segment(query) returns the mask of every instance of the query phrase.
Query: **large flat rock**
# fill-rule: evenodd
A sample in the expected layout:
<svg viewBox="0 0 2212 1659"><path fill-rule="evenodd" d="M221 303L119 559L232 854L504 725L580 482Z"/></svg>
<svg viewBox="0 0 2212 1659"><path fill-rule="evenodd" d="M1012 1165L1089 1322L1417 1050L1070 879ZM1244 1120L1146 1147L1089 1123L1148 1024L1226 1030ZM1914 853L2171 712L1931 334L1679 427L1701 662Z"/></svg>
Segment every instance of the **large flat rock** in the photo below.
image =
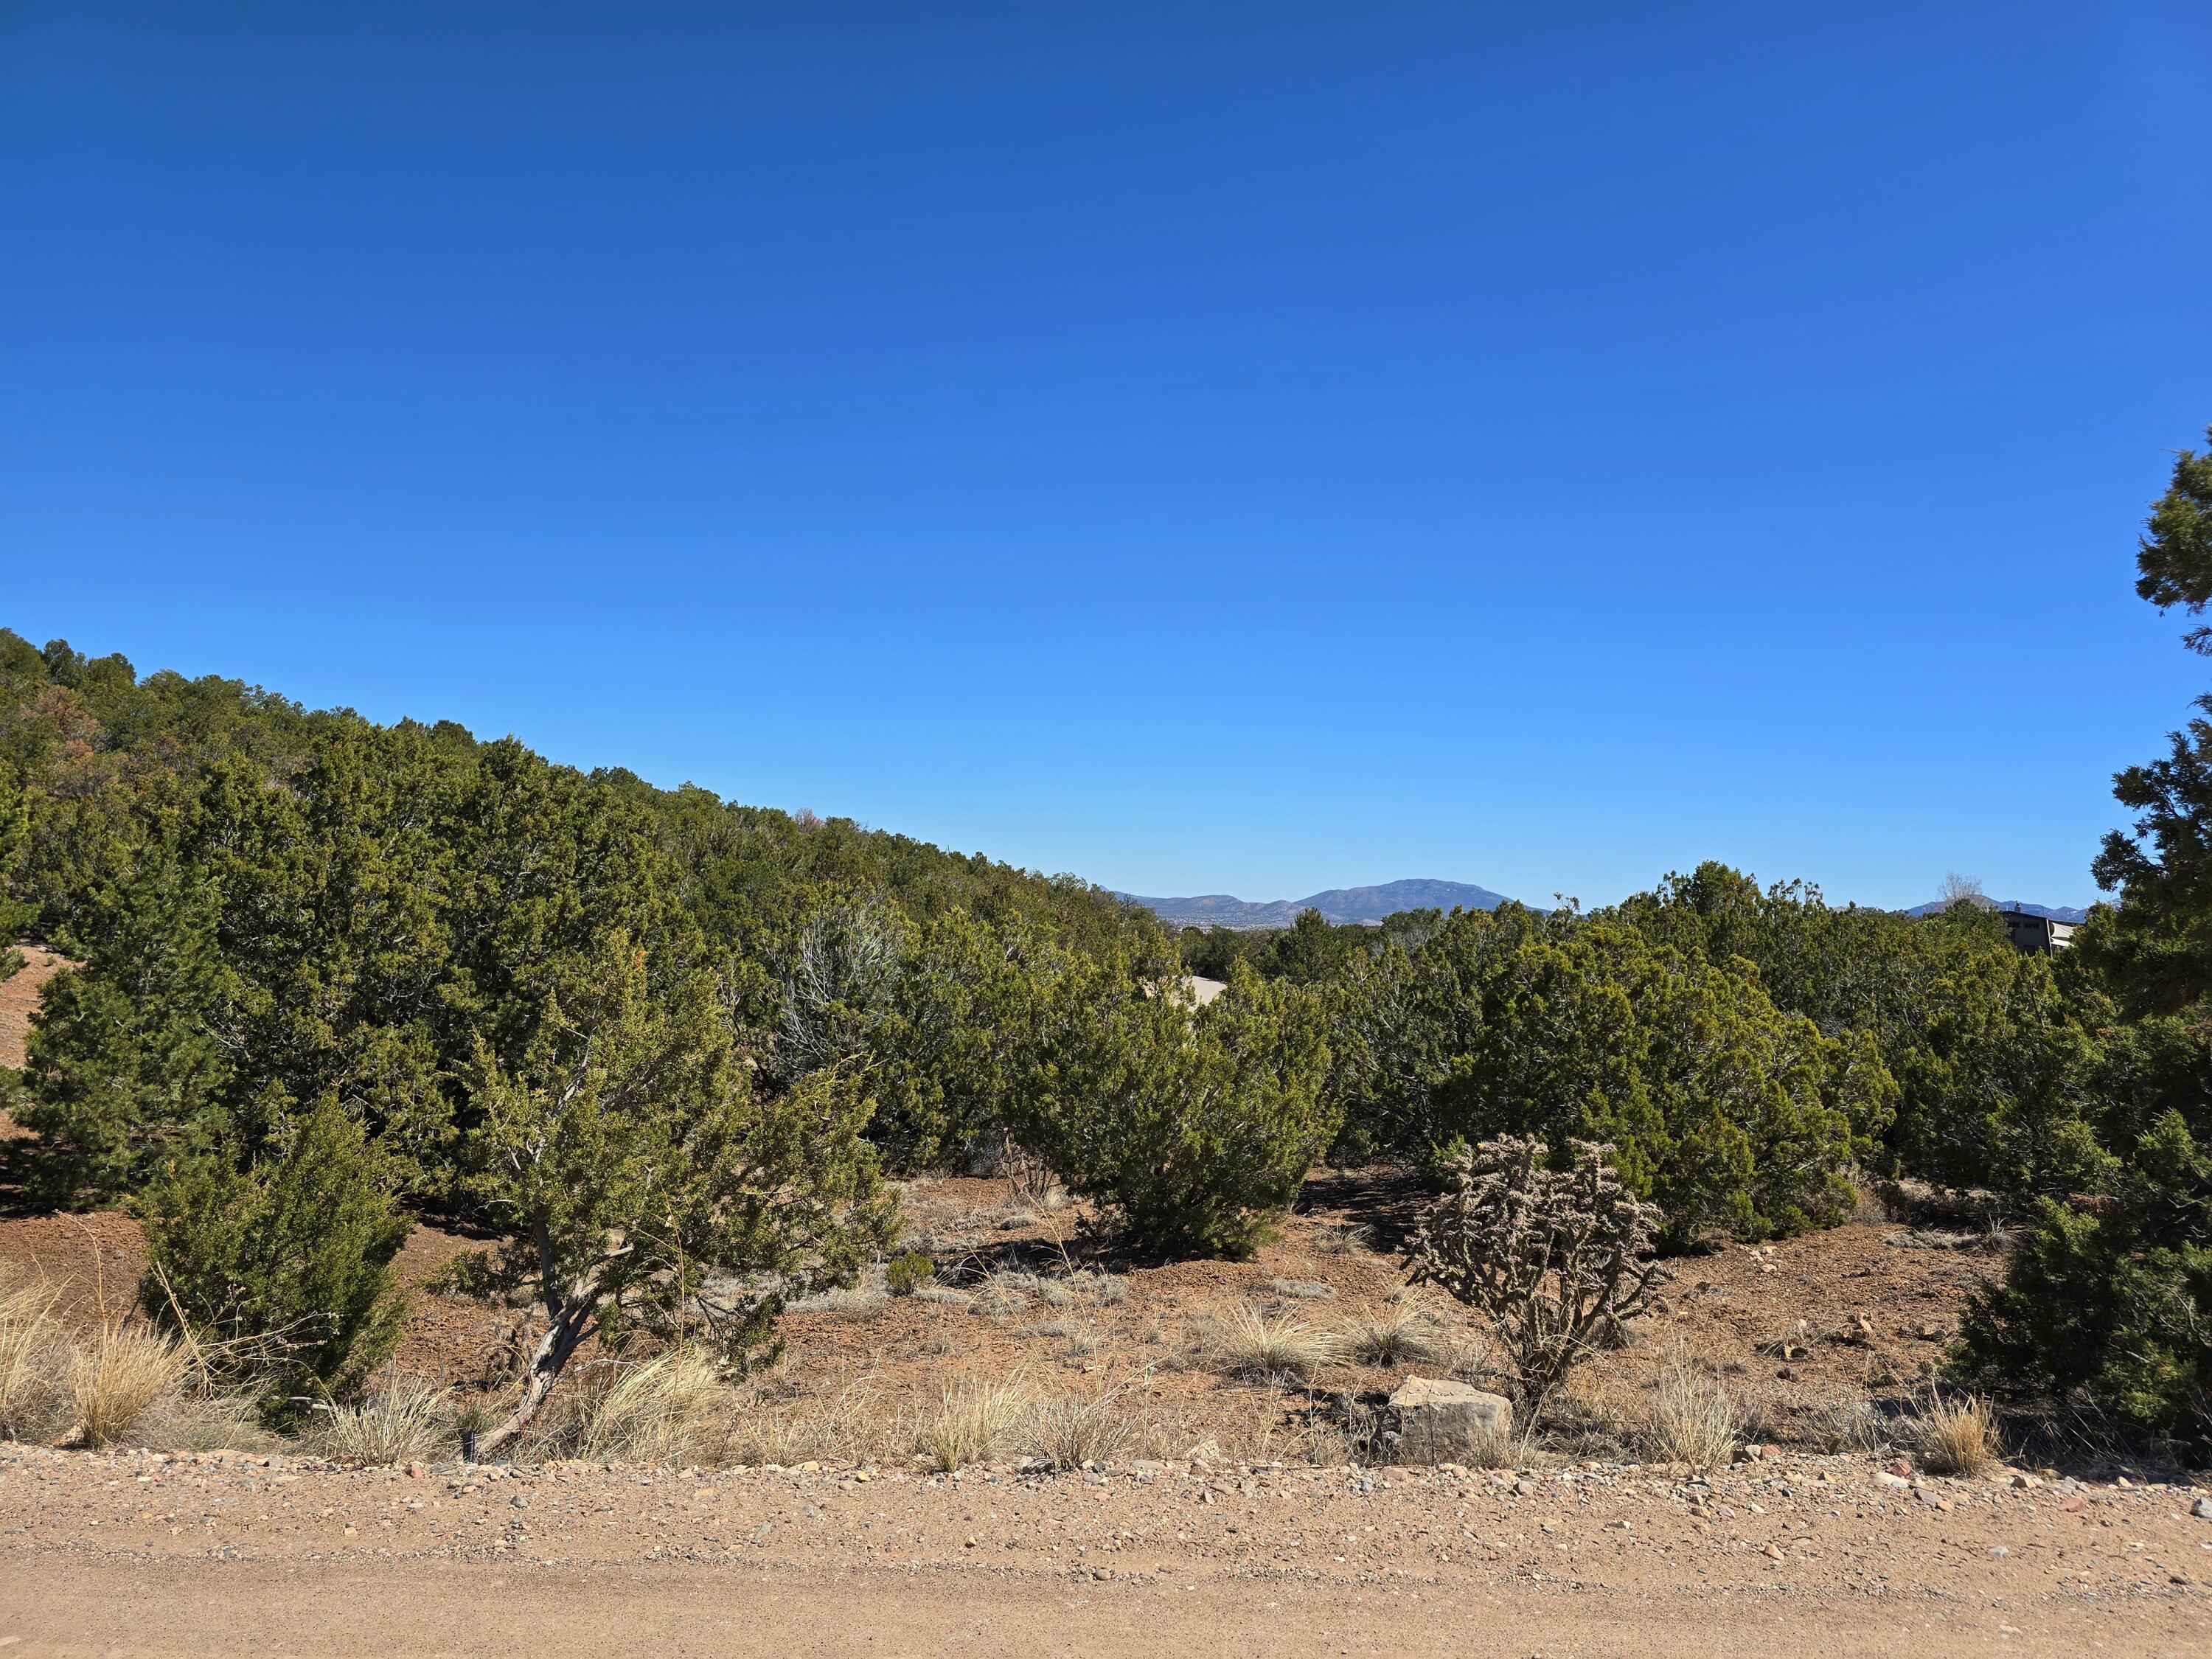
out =
<svg viewBox="0 0 2212 1659"><path fill-rule="evenodd" d="M1391 1397L1389 1405L1399 1436L1398 1456L1409 1464L1474 1462L1481 1448L1511 1432L1511 1403L1503 1397L1451 1379L1409 1378Z"/></svg>

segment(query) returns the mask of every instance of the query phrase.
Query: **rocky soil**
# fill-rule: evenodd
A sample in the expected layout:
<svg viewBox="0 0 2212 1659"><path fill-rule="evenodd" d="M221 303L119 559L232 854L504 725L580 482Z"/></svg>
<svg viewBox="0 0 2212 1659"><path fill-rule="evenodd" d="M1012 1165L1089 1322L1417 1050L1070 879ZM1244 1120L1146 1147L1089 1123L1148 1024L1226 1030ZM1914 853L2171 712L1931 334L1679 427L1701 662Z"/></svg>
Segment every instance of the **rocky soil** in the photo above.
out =
<svg viewBox="0 0 2212 1659"><path fill-rule="evenodd" d="M1703 1478L1646 1468L1589 1466L1521 1473L1157 1462L1060 1475L997 1464L951 1477L878 1467L661 1471L574 1464L520 1469L451 1464L353 1471L281 1455L96 1454L0 1447L0 1644L20 1637L28 1651L186 1652L225 1650L221 1631L265 1626L252 1650L395 1651L510 1601L514 1621L445 1651L573 1651L542 1607L583 1595L590 1622L629 1612L632 1641L674 1606L760 1607L774 1629L692 1628L679 1651L1419 1652L1514 1650L1468 1641L1472 1629L1512 1634L1522 1652L1858 1650L2200 1652L2212 1618L2212 1502L2172 1486L2087 1486L2011 1475L1966 1482L1891 1474L1872 1460L1779 1455ZM194 1609L185 1587L247 1596L224 1626ZM164 1610L157 1626L117 1630L113 1610L136 1594ZM317 1632L353 1631L335 1650Z"/></svg>

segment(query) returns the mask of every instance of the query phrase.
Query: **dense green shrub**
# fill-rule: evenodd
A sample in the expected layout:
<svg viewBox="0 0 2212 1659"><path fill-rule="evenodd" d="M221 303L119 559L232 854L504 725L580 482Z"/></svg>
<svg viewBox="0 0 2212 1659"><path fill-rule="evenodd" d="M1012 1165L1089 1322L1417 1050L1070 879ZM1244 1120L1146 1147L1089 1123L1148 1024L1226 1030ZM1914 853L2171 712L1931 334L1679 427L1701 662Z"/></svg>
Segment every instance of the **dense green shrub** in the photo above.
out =
<svg viewBox="0 0 2212 1659"><path fill-rule="evenodd" d="M1825 1038L1808 1019L1777 1011L1746 967L1720 967L1614 921L1510 908L1449 917L1416 952L1389 949L1341 984L1336 997L1342 1053L1333 1083L1366 1143L1431 1159L1500 1135L1533 1135L1561 1152L1571 1139L1612 1144L1624 1180L1667 1212L1669 1241L1680 1246L1715 1226L1747 1237L1796 1231L1836 1219L1852 1202L1846 1170L1886 1123L1894 1086L1863 1037Z"/></svg>
<svg viewBox="0 0 2212 1659"><path fill-rule="evenodd" d="M1121 961L1072 960L1038 1001L1015 1127L1024 1142L1079 1194L1115 1206L1139 1243L1164 1252L1247 1255L1264 1239L1338 1130L1339 1115L1321 1097L1328 1065L1325 1011L1313 992L1284 982L1267 982L1241 963L1218 999L1194 1010L1169 981L1146 988Z"/></svg>
<svg viewBox="0 0 2212 1659"><path fill-rule="evenodd" d="M166 1160L209 1150L225 1127L223 1100L234 1082L234 1065L216 1033L234 981L219 952L215 890L181 860L168 829L152 826L79 896L75 927L61 942L93 963L49 981L27 1047L26 1097L15 1109L18 1120L39 1136L28 1182L33 1197L58 1206L134 1189Z"/></svg>
<svg viewBox="0 0 2212 1659"><path fill-rule="evenodd" d="M1965 904L1929 917L1826 904L1818 890L1794 881L1761 889L1748 876L1710 861L1626 901L1616 914L1652 939L1718 963L1747 963L1778 1008L1809 1017L1826 1036L1865 1035L1898 1085L1895 1112L1870 1158L1881 1168L1954 1188L1993 1188L2026 1204L2037 1194L2063 1191L2080 1179L2081 1088L2105 1011L2096 997L2062 992L2048 959L2016 951L1995 915Z"/></svg>
<svg viewBox="0 0 2212 1659"><path fill-rule="evenodd" d="M2172 1439L2200 1453L2212 1444L2212 1339L2205 1322L2212 1304L2212 1036L2199 1013L2160 1017L2118 1030L2097 1078L2100 1178L2092 1194L2073 1202L2044 1199L2000 1285L1975 1297L1966 1323L1961 1370L1984 1386L2010 1391L2031 1385L2057 1397L2078 1397L2135 1428Z"/></svg>
<svg viewBox="0 0 2212 1659"><path fill-rule="evenodd" d="M143 1194L148 1263L141 1298L156 1321L190 1335L220 1377L255 1382L275 1401L307 1393L341 1397L356 1392L392 1350L404 1310L392 1262L410 1227L390 1196L390 1167L335 1101L326 1098L277 1132L281 1149L267 1160L240 1170L220 1149L177 1159Z"/></svg>

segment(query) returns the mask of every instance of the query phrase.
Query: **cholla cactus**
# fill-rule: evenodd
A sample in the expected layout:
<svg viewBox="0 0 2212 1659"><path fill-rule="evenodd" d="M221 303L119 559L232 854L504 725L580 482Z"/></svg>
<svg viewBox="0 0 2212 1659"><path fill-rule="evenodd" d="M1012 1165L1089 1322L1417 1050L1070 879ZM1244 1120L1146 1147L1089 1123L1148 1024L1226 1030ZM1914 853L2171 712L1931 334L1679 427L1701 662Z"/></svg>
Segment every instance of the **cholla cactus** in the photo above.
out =
<svg viewBox="0 0 2212 1659"><path fill-rule="evenodd" d="M1486 1317L1514 1370L1531 1425L1572 1367L1594 1346L1617 1340L1624 1323L1649 1310L1665 1275L1647 1255L1661 1212L1626 1189L1605 1159L1611 1147L1576 1140L1565 1170L1547 1168L1542 1141L1507 1136L1458 1155L1447 1167L1449 1187L1422 1215L1414 1255L1413 1282L1434 1283Z"/></svg>

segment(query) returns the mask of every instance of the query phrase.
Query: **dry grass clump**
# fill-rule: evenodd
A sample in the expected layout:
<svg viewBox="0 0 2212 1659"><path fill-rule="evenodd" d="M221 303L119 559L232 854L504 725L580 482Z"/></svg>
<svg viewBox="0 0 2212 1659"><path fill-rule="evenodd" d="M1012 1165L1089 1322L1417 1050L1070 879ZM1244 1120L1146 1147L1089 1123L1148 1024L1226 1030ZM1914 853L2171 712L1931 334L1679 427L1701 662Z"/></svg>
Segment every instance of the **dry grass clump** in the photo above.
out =
<svg viewBox="0 0 2212 1659"><path fill-rule="evenodd" d="M1520 1430L1480 1430L1469 1435L1462 1449L1457 1453L1458 1459L1470 1468L1503 1469L1534 1468L1545 1461L1544 1455L1532 1437Z"/></svg>
<svg viewBox="0 0 2212 1659"><path fill-rule="evenodd" d="M1056 1211L1066 1206L1070 1199L1058 1177L1042 1160L1018 1148L1009 1148L1002 1164L1011 1205L1033 1210Z"/></svg>
<svg viewBox="0 0 2212 1659"><path fill-rule="evenodd" d="M1334 1336L1292 1317L1269 1318L1242 1304L1224 1316L1204 1321L1196 1330L1201 1353L1224 1374L1250 1381L1310 1382L1321 1371L1340 1357Z"/></svg>
<svg viewBox="0 0 2212 1659"><path fill-rule="evenodd" d="M1893 1442L1893 1428L1887 1415L1867 1395L1839 1391L1813 1402L1806 1437L1815 1449L1830 1454L1862 1453L1877 1455L1891 1450Z"/></svg>
<svg viewBox="0 0 2212 1659"><path fill-rule="evenodd" d="M970 1310L978 1315L994 1317L1006 1317L1023 1310L1028 1306L1028 1297L1015 1279L1034 1278L1030 1275L994 1273L986 1279L973 1299Z"/></svg>
<svg viewBox="0 0 2212 1659"><path fill-rule="evenodd" d="M131 1444L148 1449L178 1454L219 1450L264 1450L278 1443L260 1423L256 1401L248 1395L233 1393L173 1392L159 1396L135 1424L127 1437Z"/></svg>
<svg viewBox="0 0 2212 1659"><path fill-rule="evenodd" d="M966 1377L943 1389L938 1405L922 1417L915 1433L916 1450L940 1472L950 1472L972 1463L988 1461L1003 1452L1030 1400L1020 1376L1000 1380Z"/></svg>
<svg viewBox="0 0 2212 1659"><path fill-rule="evenodd" d="M0 1438L39 1441L53 1440L69 1427L68 1346L52 1313L58 1292L44 1285L0 1283Z"/></svg>
<svg viewBox="0 0 2212 1659"><path fill-rule="evenodd" d="M1316 1225L1316 1237L1319 1247L1328 1254L1343 1255L1361 1254L1371 1249L1375 1243L1375 1231L1370 1225L1358 1223L1335 1224L1324 1222Z"/></svg>
<svg viewBox="0 0 2212 1659"><path fill-rule="evenodd" d="M190 1361L185 1351L167 1334L112 1322L71 1346L67 1370L69 1398L75 1413L78 1438L88 1448L105 1447L123 1439L158 1401L180 1389Z"/></svg>
<svg viewBox="0 0 2212 1659"><path fill-rule="evenodd" d="M708 1355L695 1346L680 1344L647 1361L612 1370L611 1381L574 1400L565 1439L569 1455L596 1460L676 1465L718 1463L726 1458L734 1397Z"/></svg>
<svg viewBox="0 0 2212 1659"><path fill-rule="evenodd" d="M1379 1311L1358 1316L1340 1328L1338 1336L1346 1356L1361 1365L1381 1367L1437 1362L1446 1350L1437 1324L1421 1310L1401 1303L1389 1305Z"/></svg>
<svg viewBox="0 0 2212 1659"><path fill-rule="evenodd" d="M1997 1460L1999 1449L1994 1412L1987 1401L1976 1397L1947 1399L1933 1398L1915 1426L1914 1441L1923 1462L1931 1473L1972 1477L1985 1473Z"/></svg>
<svg viewBox="0 0 2212 1659"><path fill-rule="evenodd" d="M866 1284L845 1287L836 1287L787 1303L785 1311L795 1314L824 1313L851 1318L868 1317L884 1310L891 1299L889 1291L879 1284Z"/></svg>
<svg viewBox="0 0 2212 1659"><path fill-rule="evenodd" d="M865 1381L851 1384L833 1398L793 1410L779 1409L756 1398L744 1405L726 1428L726 1453L732 1462L754 1465L786 1467L817 1461L865 1461L883 1450L882 1414L872 1390Z"/></svg>
<svg viewBox="0 0 2212 1659"><path fill-rule="evenodd" d="M1679 1347L1657 1382L1651 1413L1644 1428L1644 1437L1651 1454L1661 1460L1701 1469L1727 1465L1740 1443L1747 1423L1744 1410L1735 1392L1717 1379L1696 1370Z"/></svg>
<svg viewBox="0 0 2212 1659"><path fill-rule="evenodd" d="M392 1374L386 1376L359 1402L334 1404L325 1408L307 1440L318 1452L337 1462L362 1466L388 1465L434 1455L454 1434L453 1417L445 1389L424 1380Z"/></svg>
<svg viewBox="0 0 2212 1659"><path fill-rule="evenodd" d="M172 1337L142 1327L113 1321L75 1339L55 1316L60 1292L49 1284L0 1282L0 1438L51 1443L69 1437L92 1449L122 1443L173 1452L263 1447L270 1438L259 1426L252 1399L207 1388L190 1389L193 1356Z"/></svg>
<svg viewBox="0 0 2212 1659"><path fill-rule="evenodd" d="M1102 1305L1113 1306L1125 1304L1129 1298L1130 1290L1127 1279L1121 1275L1089 1269L1081 1269L1071 1275L1066 1281L1069 1287L1079 1294L1090 1297Z"/></svg>
<svg viewBox="0 0 2212 1659"><path fill-rule="evenodd" d="M1139 1425L1120 1398L1122 1390L1115 1389L1089 1399L1057 1395L1036 1401L1031 1408L1023 1437L1036 1454L1060 1468L1075 1468L1094 1462L1104 1462L1127 1451L1139 1439Z"/></svg>

